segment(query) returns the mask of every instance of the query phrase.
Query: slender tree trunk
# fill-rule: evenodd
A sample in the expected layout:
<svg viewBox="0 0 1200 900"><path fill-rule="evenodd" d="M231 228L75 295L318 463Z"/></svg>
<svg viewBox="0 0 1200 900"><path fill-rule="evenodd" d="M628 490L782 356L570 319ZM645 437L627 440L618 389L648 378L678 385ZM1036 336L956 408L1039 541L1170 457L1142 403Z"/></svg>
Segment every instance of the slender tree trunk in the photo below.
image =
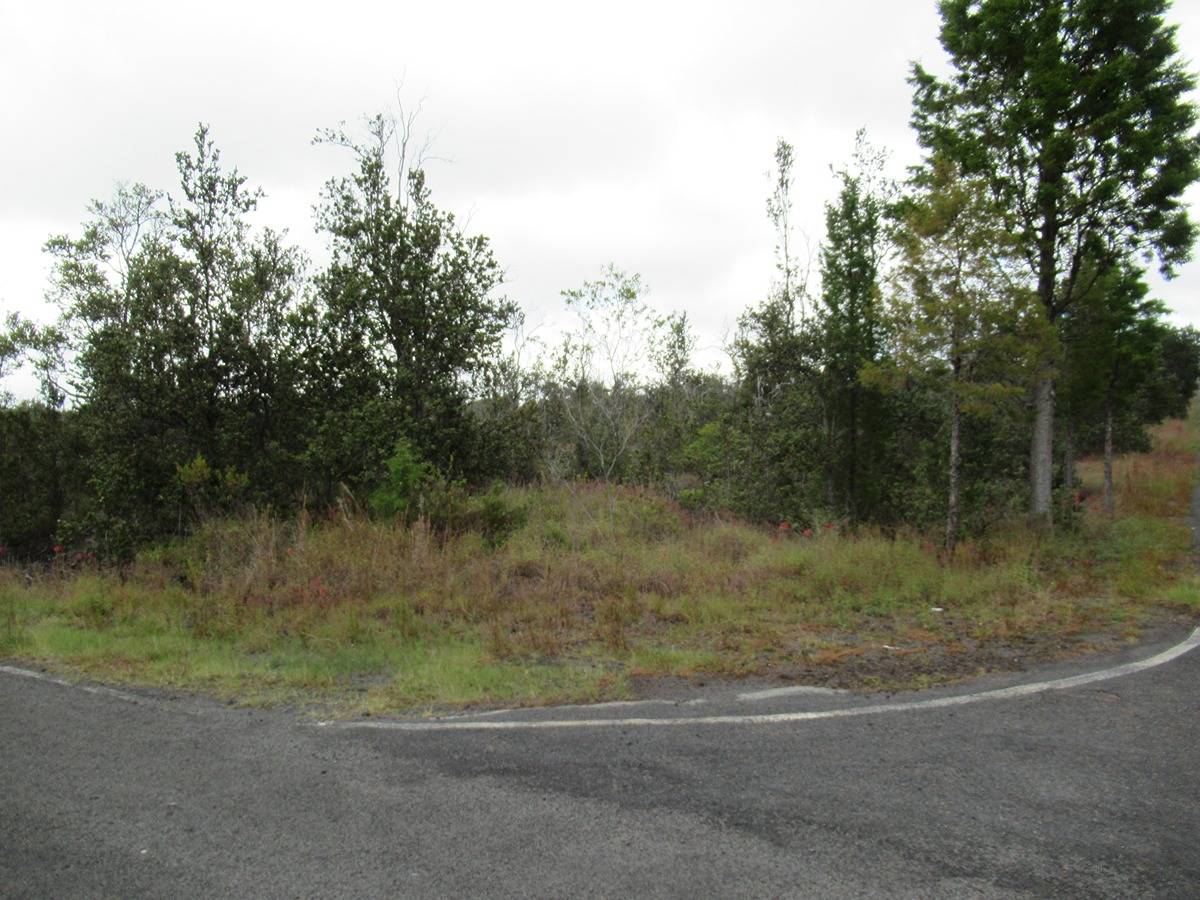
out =
<svg viewBox="0 0 1200 900"><path fill-rule="evenodd" d="M956 385L952 388L951 401L951 422L949 456L949 477L947 515L946 548L948 555L952 556L955 552L957 533L959 525L960 457L961 411Z"/></svg>
<svg viewBox="0 0 1200 900"><path fill-rule="evenodd" d="M1075 485L1075 452L1073 424L1068 420L1065 424L1064 435L1063 480L1068 491L1073 490Z"/></svg>
<svg viewBox="0 0 1200 900"><path fill-rule="evenodd" d="M1111 393L1106 399L1105 406L1104 449L1104 476L1105 510L1108 517L1111 521L1115 515L1115 499L1113 479L1113 407Z"/></svg>
<svg viewBox="0 0 1200 900"><path fill-rule="evenodd" d="M856 386L851 388L849 402L849 425L848 466L847 492L846 503L848 518L853 522L857 521L857 464L858 460L857 435L857 427L858 423L857 406L858 392Z"/></svg>
<svg viewBox="0 0 1200 900"><path fill-rule="evenodd" d="M1055 400L1053 371L1049 360L1045 360L1038 373L1035 391L1035 418L1031 440L1030 464L1031 516L1034 525L1052 527L1051 493L1052 489L1054 405ZM1060 224L1054 187L1061 181L1062 173L1052 160L1039 161L1039 214L1041 225L1038 240L1038 277L1037 292L1049 324L1053 327L1056 319L1057 258L1056 249Z"/></svg>
<svg viewBox="0 0 1200 900"><path fill-rule="evenodd" d="M1053 379L1048 369L1043 369L1039 375L1035 390L1035 417L1031 444L1030 467L1031 499L1031 516L1036 524L1052 525L1051 500L1053 457L1054 387Z"/></svg>

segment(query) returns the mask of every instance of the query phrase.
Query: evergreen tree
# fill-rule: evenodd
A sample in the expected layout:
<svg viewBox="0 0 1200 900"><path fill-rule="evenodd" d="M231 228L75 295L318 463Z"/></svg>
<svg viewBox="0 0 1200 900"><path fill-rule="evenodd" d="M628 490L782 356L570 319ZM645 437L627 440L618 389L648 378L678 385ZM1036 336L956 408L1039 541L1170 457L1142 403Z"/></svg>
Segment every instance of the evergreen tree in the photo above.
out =
<svg viewBox="0 0 1200 900"><path fill-rule="evenodd" d="M870 510L878 485L870 483L869 462L883 440L881 412L877 394L862 384L860 375L864 367L876 360L884 341L880 278L886 244L884 221L890 190L882 178L883 155L869 147L862 132L858 134L853 169L839 172L840 191L835 201L825 206L826 237L820 252L822 285L818 321L824 370L824 391L828 399L827 428L829 475L833 504L854 520Z"/></svg>
<svg viewBox="0 0 1200 900"><path fill-rule="evenodd" d="M948 154L970 174L985 178L1021 241L1023 259L1034 279L1044 316L1053 324L1089 289L1088 280L1133 251L1154 252L1167 273L1189 257L1195 232L1182 199L1185 189L1200 177L1200 141L1195 134L1196 108L1187 95L1196 85L1178 55L1174 27L1165 24L1166 0L941 0L941 40L955 71L943 81L918 66L914 68L915 108L913 121L922 143L931 151ZM1036 519L1050 519L1055 360L1045 359L1035 390L1035 419L1030 454L1031 510Z"/></svg>

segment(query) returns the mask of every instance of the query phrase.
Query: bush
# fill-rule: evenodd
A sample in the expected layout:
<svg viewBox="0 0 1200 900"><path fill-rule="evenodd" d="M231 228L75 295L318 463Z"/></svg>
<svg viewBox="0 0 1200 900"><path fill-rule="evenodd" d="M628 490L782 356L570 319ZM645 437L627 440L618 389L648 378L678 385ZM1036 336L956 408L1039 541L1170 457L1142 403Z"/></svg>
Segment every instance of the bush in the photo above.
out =
<svg viewBox="0 0 1200 900"><path fill-rule="evenodd" d="M507 500L500 486L496 485L486 494L471 495L463 482L439 479L431 483L423 499L424 515L432 531L444 537L469 532L479 533L487 546L492 549L499 547L514 533L524 526L528 519L528 507Z"/></svg>
<svg viewBox="0 0 1200 900"><path fill-rule="evenodd" d="M196 518L202 520L217 514L226 514L236 511L249 486L248 476L229 465L222 469L213 469L202 454L198 454L187 463L175 465L176 482L183 495L184 501Z"/></svg>
<svg viewBox="0 0 1200 900"><path fill-rule="evenodd" d="M382 482L369 497L370 509L379 516L401 518L410 523L420 514L423 496L427 491L434 474L433 466L421 459L409 440L402 438L396 443L392 456L386 461L387 473Z"/></svg>
<svg viewBox="0 0 1200 900"><path fill-rule="evenodd" d="M468 532L478 532L490 548L498 547L527 522L528 512L524 506L513 504L506 499L499 485L495 485L488 493L472 496L464 481L448 478L438 473L434 467L421 459L408 441L401 439L387 462L388 473L383 482L371 495L369 503L375 515L400 519L407 524L424 518L433 532L443 537Z"/></svg>

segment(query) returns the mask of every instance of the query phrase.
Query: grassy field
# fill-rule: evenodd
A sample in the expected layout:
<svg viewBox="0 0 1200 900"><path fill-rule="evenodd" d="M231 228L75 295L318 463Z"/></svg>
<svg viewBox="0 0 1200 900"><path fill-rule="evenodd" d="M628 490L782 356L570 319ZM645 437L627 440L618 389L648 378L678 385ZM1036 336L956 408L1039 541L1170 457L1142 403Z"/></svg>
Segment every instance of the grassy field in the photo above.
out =
<svg viewBox="0 0 1200 900"><path fill-rule="evenodd" d="M1153 452L1122 457L1117 464L1118 516L1110 525L1099 501L1100 466L1091 460L1081 467L1087 494L1075 526L1037 540L1018 525L963 544L948 564L922 535L845 534L830 526L810 536L689 514L653 491L590 483L507 491L507 499L528 510L527 522L498 549L471 533L441 541L424 526L402 527L348 514L319 522L278 520L265 515L208 523L188 540L146 553L122 572L103 571L66 553L48 568L0 567L0 656L42 664L66 673L106 680L197 690L250 703L316 703L347 713L615 699L632 696L643 678L770 676L856 687L911 687L1085 649L1092 634L1133 640L1148 620L1200 610L1200 594L1185 516L1196 471L1197 425L1169 422L1155 430Z"/></svg>

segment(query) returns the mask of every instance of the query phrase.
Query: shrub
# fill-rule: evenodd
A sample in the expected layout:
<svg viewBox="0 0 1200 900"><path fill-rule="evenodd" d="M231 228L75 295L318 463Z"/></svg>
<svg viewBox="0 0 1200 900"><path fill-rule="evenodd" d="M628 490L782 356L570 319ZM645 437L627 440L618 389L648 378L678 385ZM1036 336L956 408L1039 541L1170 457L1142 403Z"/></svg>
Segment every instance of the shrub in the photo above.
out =
<svg viewBox="0 0 1200 900"><path fill-rule="evenodd" d="M430 464L422 460L410 442L402 437L396 444L392 456L386 461L387 473L382 482L369 497L369 504L373 512L380 516L401 518L410 522L420 513L421 500L434 476L434 469Z"/></svg>
<svg viewBox="0 0 1200 900"><path fill-rule="evenodd" d="M438 473L433 466L422 460L407 440L401 439L387 462L388 473L383 482L372 494L369 501L372 511L381 516L397 518L408 524L423 518L434 533L442 537L469 532L478 532L490 549L498 547L527 522L528 510L523 506L509 502L498 484L487 493L473 496L463 481L448 478Z"/></svg>

